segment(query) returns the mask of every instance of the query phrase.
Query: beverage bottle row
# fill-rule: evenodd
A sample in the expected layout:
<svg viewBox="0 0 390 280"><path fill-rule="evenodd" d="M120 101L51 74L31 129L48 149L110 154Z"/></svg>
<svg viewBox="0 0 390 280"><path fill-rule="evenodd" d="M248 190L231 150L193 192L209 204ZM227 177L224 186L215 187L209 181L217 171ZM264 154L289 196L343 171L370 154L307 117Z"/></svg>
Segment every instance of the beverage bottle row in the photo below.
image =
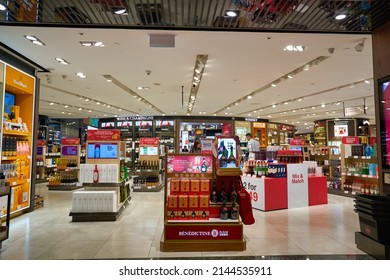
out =
<svg viewBox="0 0 390 280"><path fill-rule="evenodd" d="M15 137L3 137L2 142L2 156L13 156L30 155L30 146L27 140L19 140Z"/></svg>
<svg viewBox="0 0 390 280"><path fill-rule="evenodd" d="M353 175L364 175L377 176L378 165L377 164L361 162L357 162L354 164L348 165L343 168L343 172L344 174Z"/></svg>
<svg viewBox="0 0 390 280"><path fill-rule="evenodd" d="M159 161L157 160L152 160L154 161L148 160L149 161L144 160L136 163L136 167L135 165L136 170L159 170Z"/></svg>
<svg viewBox="0 0 390 280"><path fill-rule="evenodd" d="M372 183L368 183L361 180L352 180L354 181L349 181L345 182L343 187L345 192L346 191L352 193L357 193L373 195L379 195L379 186L376 184Z"/></svg>
<svg viewBox="0 0 390 280"><path fill-rule="evenodd" d="M155 175L151 176L145 176L135 177L133 180L133 184L135 188L149 187L154 186L158 186L159 182L159 176Z"/></svg>

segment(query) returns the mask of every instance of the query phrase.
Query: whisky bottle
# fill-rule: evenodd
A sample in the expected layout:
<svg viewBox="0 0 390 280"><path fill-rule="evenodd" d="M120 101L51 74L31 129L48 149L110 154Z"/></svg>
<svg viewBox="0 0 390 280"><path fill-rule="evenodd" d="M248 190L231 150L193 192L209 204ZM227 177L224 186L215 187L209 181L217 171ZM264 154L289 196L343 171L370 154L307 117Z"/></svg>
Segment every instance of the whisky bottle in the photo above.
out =
<svg viewBox="0 0 390 280"><path fill-rule="evenodd" d="M225 220L227 220L229 217L229 211L225 203L224 202L220 210L220 219Z"/></svg>
<svg viewBox="0 0 390 280"><path fill-rule="evenodd" d="M212 203L217 203L218 201L218 197L216 189L216 187L214 184L213 190L211 194L211 198L210 199Z"/></svg>
<svg viewBox="0 0 390 280"><path fill-rule="evenodd" d="M230 202L235 203L237 202L237 192L235 191L234 184L232 184L232 190L230 194Z"/></svg>
<svg viewBox="0 0 390 280"><path fill-rule="evenodd" d="M230 211L229 215L231 219L236 220L239 218L239 209L237 204L235 203L233 203L231 207L229 213Z"/></svg>

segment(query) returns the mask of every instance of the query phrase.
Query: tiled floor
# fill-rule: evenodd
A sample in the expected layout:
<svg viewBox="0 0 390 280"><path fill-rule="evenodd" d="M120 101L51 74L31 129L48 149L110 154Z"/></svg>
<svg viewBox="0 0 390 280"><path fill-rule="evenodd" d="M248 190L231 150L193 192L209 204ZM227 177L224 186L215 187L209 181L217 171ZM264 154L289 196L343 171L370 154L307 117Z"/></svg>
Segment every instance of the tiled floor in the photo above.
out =
<svg viewBox="0 0 390 280"><path fill-rule="evenodd" d="M129 205L116 222L72 222L69 216L72 192L48 191L46 185L37 185L37 193L45 198L45 207L11 220L10 238L4 242L0 254L0 259L44 259L132 259L155 258L219 258L223 257L236 258L287 258L298 259L313 256L318 259L339 259L341 255L347 258L371 258L357 248L354 242L354 232L359 230L358 216L353 210L353 199L329 194L329 203L324 205L268 212L254 210L256 224L244 227L244 234L247 241L247 249L242 252L180 252L174 253L160 252L159 244L163 229L163 192L155 193L132 193L132 199Z"/></svg>

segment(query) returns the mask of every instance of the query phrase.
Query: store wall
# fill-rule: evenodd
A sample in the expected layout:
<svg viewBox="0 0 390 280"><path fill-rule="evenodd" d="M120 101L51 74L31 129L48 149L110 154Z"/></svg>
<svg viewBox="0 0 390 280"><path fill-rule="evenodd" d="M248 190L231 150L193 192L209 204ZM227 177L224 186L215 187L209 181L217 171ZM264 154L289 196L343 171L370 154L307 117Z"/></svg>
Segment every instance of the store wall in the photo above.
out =
<svg viewBox="0 0 390 280"><path fill-rule="evenodd" d="M390 21L389 21L378 28L374 30L372 37L373 60L374 80L375 104L376 117L377 135L377 140L381 139L380 136L380 127L379 129L380 121L380 106L378 84L378 80L386 76L390 76L390 35ZM383 186L383 193L390 193L390 185L383 185L383 178L382 159L382 154L381 145L378 145L378 152L379 174L379 181Z"/></svg>

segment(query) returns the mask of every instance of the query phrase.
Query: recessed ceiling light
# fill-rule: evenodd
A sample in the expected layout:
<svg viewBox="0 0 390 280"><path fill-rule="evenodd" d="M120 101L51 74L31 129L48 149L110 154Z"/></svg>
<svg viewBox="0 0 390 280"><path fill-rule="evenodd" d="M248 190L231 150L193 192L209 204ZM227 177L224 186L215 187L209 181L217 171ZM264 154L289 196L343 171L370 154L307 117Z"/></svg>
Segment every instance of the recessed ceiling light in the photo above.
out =
<svg viewBox="0 0 390 280"><path fill-rule="evenodd" d="M80 108L78 110L80 111L84 109Z"/></svg>
<svg viewBox="0 0 390 280"><path fill-rule="evenodd" d="M237 102L235 102L236 107L238 105L240 104Z"/></svg>
<svg viewBox="0 0 390 280"><path fill-rule="evenodd" d="M367 84L370 84L370 81L368 80L363 81Z"/></svg>
<svg viewBox="0 0 390 280"><path fill-rule="evenodd" d="M288 102L284 102L285 106L286 105L290 104Z"/></svg>
<svg viewBox="0 0 390 280"><path fill-rule="evenodd" d="M2 4L0 4L0 11L5 11L6 10L6 6Z"/></svg>
<svg viewBox="0 0 390 280"><path fill-rule="evenodd" d="M272 87L276 87L276 84L274 83L271 84Z"/></svg>
<svg viewBox="0 0 390 280"><path fill-rule="evenodd" d="M252 97L253 96L249 95L248 94L247 99L251 99Z"/></svg>
<svg viewBox="0 0 390 280"><path fill-rule="evenodd" d="M86 98L85 101L87 102L91 99L88 98Z"/></svg>
<svg viewBox="0 0 390 280"><path fill-rule="evenodd" d="M346 14L339 14L335 16L335 19L338 20L342 20L346 18L347 17Z"/></svg>
<svg viewBox="0 0 390 280"><path fill-rule="evenodd" d="M314 110L317 108L314 106L311 108Z"/></svg>
<svg viewBox="0 0 390 280"><path fill-rule="evenodd" d="M64 108L68 108L69 106L70 105L65 105Z"/></svg>
<svg viewBox="0 0 390 280"><path fill-rule="evenodd" d="M101 103L100 102L96 102L96 105L100 105Z"/></svg>
<svg viewBox="0 0 390 280"><path fill-rule="evenodd" d="M336 106L340 105L340 102L339 102L335 104L338 105Z"/></svg>
<svg viewBox="0 0 390 280"><path fill-rule="evenodd" d="M310 69L310 65L309 64L305 64L303 67L304 72L305 71L308 71Z"/></svg>
<svg viewBox="0 0 390 280"><path fill-rule="evenodd" d="M75 74L77 75L77 76L81 78L86 78L87 76L81 72L79 72Z"/></svg>
<svg viewBox="0 0 390 280"><path fill-rule="evenodd" d="M302 98L298 99L298 102L301 102L302 100Z"/></svg>
<svg viewBox="0 0 390 280"><path fill-rule="evenodd" d="M68 111L68 115L71 115L73 113L69 112Z"/></svg>
<svg viewBox="0 0 390 280"><path fill-rule="evenodd" d="M290 80L291 79L293 78L292 74L288 74L287 76Z"/></svg>
<svg viewBox="0 0 390 280"><path fill-rule="evenodd" d="M25 38L31 41L39 40L34 36L30 35L29 35L25 35Z"/></svg>
<svg viewBox="0 0 390 280"><path fill-rule="evenodd" d="M144 88L139 86L137 88L138 90L142 90Z"/></svg>
<svg viewBox="0 0 390 280"><path fill-rule="evenodd" d="M225 15L231 17L236 17L238 14L238 12L233 10L229 10L225 12Z"/></svg>
<svg viewBox="0 0 390 280"><path fill-rule="evenodd" d="M45 44L44 43L38 40L35 40L31 42L33 43L33 44L41 46Z"/></svg>
<svg viewBox="0 0 390 280"><path fill-rule="evenodd" d="M322 104L321 107L323 108L327 105L324 104Z"/></svg>
<svg viewBox="0 0 390 280"><path fill-rule="evenodd" d="M305 49L305 47L301 45L288 45L282 50L286 51L295 52L303 52Z"/></svg>
<svg viewBox="0 0 390 280"><path fill-rule="evenodd" d="M273 104L272 107L275 108L276 106L276 104Z"/></svg>
<svg viewBox="0 0 390 280"><path fill-rule="evenodd" d="M65 114L65 112L63 111L60 113Z"/></svg>
<svg viewBox="0 0 390 280"><path fill-rule="evenodd" d="M121 107L120 109L119 107L118 111L122 111Z"/></svg>
<svg viewBox="0 0 390 280"><path fill-rule="evenodd" d="M54 105L54 103L52 102L48 105Z"/></svg>
<svg viewBox="0 0 390 280"><path fill-rule="evenodd" d="M94 110L89 109L91 110L88 110L88 112L92 112Z"/></svg>
<svg viewBox="0 0 390 280"><path fill-rule="evenodd" d="M116 7L118 8L113 8L113 10L114 14L119 15L123 15L127 14L127 11L125 7Z"/></svg>

